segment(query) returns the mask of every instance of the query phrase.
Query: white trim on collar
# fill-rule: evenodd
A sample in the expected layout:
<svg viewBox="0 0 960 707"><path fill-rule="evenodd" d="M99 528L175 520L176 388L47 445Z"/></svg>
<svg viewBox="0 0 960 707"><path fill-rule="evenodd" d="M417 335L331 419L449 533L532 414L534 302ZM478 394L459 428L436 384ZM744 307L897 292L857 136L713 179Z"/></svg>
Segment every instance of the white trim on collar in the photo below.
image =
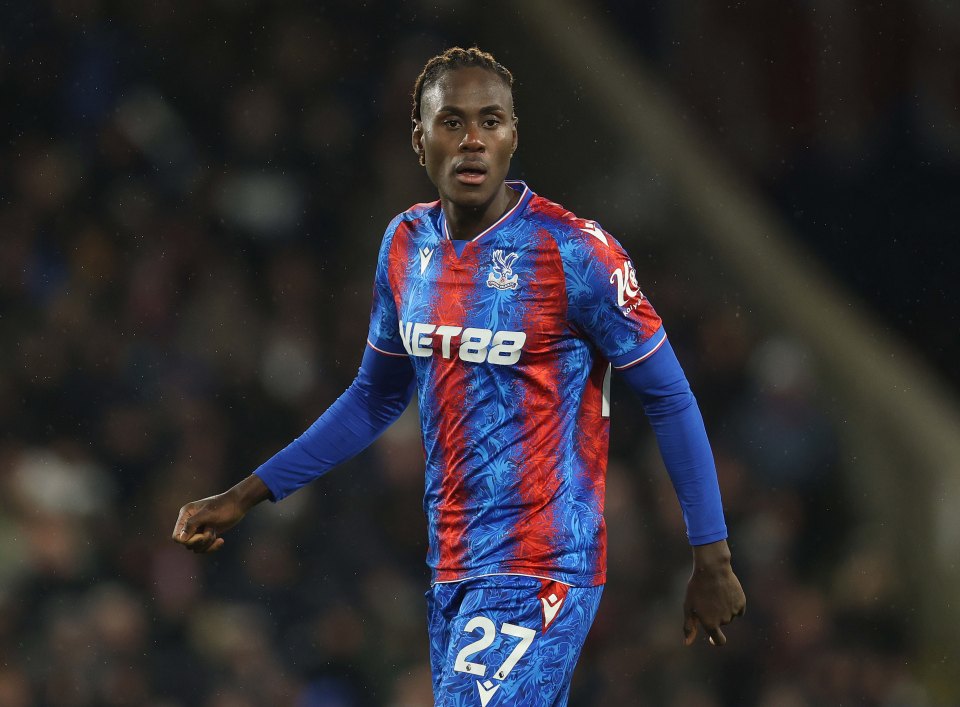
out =
<svg viewBox="0 0 960 707"><path fill-rule="evenodd" d="M512 216L524 203L530 191L529 187L522 181L507 180L504 184L511 185L515 184L524 186L517 203L513 207L504 214L494 223L468 242L474 242L495 229ZM445 214L442 214L442 231L443 237L447 240L454 240L450 237Z"/></svg>

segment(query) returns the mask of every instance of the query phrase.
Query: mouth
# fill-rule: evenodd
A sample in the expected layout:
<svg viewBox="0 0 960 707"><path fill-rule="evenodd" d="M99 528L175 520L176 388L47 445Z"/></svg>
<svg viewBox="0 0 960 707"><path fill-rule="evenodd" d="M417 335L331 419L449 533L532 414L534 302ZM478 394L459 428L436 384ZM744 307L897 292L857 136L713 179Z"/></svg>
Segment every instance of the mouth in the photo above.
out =
<svg viewBox="0 0 960 707"><path fill-rule="evenodd" d="M485 181L488 170L487 165L480 161L464 161L455 166L455 173L457 181L464 184L473 185L478 185Z"/></svg>

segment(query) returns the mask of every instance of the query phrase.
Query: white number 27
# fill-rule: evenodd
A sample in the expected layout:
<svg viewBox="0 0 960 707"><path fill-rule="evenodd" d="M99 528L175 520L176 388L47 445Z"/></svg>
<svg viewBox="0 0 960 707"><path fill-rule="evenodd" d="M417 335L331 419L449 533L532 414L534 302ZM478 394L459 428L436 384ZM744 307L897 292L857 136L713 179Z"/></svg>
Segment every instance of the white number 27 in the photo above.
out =
<svg viewBox="0 0 960 707"><path fill-rule="evenodd" d="M467 645L458 653L454 667L454 671L465 672L481 677L485 675L487 666L479 663L470 662L468 658L489 647L494 642L496 634L496 627L491 619L479 616L469 620L464 629L464 633L472 633L478 629L482 630L482 636L477 640ZM504 662L495 672L495 679L504 680L531 645L537 631L533 629L505 623L501 627L501 634L521 639Z"/></svg>

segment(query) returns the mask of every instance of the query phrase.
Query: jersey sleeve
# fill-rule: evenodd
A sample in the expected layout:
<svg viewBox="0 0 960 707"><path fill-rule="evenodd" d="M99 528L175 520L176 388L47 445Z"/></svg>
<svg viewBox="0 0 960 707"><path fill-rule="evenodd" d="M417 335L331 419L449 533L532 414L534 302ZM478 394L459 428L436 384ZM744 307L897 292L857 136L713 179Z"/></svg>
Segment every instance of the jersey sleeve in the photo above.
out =
<svg viewBox="0 0 960 707"><path fill-rule="evenodd" d="M580 221L560 250L566 282L568 303L568 316L572 324L589 338L601 353L618 369L624 369L643 361L662 345L666 337L660 318L641 290L632 260L618 241L592 221Z"/></svg>
<svg viewBox="0 0 960 707"><path fill-rule="evenodd" d="M384 354L395 356L407 356L400 337L399 326L396 304L390 279L390 252L394 238L403 216L397 216L388 226L379 250L373 292L373 300L367 341L371 348Z"/></svg>
<svg viewBox="0 0 960 707"><path fill-rule="evenodd" d="M379 435L397 419L410 402L415 387L412 368L407 361L378 354L367 347L357 376L350 387L299 437L254 471L267 486L274 501L278 501L369 446Z"/></svg>
<svg viewBox="0 0 960 707"><path fill-rule="evenodd" d="M656 436L660 453L680 503L690 543L698 546L727 538L727 531L714 459L699 407L680 364L667 340L659 349L640 365L636 365L623 373L624 378L639 397Z"/></svg>

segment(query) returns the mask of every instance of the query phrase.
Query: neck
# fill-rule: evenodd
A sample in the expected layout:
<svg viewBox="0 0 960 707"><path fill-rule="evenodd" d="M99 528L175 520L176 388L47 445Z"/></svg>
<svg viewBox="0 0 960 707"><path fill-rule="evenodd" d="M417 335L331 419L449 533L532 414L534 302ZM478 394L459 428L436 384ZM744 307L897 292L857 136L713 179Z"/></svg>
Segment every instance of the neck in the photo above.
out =
<svg viewBox="0 0 960 707"><path fill-rule="evenodd" d="M519 193L504 183L493 199L485 205L474 207L462 207L441 197L441 202L450 238L454 240L471 240L491 226L516 204L520 197Z"/></svg>

